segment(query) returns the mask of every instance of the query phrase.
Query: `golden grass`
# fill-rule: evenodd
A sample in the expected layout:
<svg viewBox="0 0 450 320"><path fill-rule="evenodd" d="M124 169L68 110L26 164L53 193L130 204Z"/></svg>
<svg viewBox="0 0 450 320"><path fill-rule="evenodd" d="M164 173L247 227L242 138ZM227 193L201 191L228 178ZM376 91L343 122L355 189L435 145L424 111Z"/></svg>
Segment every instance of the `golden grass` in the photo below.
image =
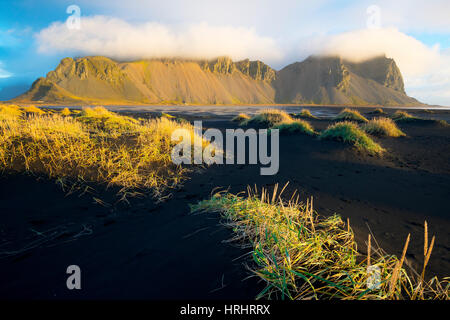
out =
<svg viewBox="0 0 450 320"><path fill-rule="evenodd" d="M368 119L361 115L357 110L353 110L348 108L344 108L335 118L335 120L344 120L353 121L364 122L368 122Z"/></svg>
<svg viewBox="0 0 450 320"><path fill-rule="evenodd" d="M21 117L23 113L23 108L22 110L19 106L13 105L0 105L0 121L3 120L12 120L17 119Z"/></svg>
<svg viewBox="0 0 450 320"><path fill-rule="evenodd" d="M398 110L391 116L394 121L399 122L406 122L413 121L418 119L407 112L405 111Z"/></svg>
<svg viewBox="0 0 450 320"><path fill-rule="evenodd" d="M282 110L276 109L265 109L260 111L255 115L251 118L247 120L242 123L244 125L256 124L257 125L262 125L270 127L282 123L289 123L293 121L293 118L289 114Z"/></svg>
<svg viewBox="0 0 450 320"><path fill-rule="evenodd" d="M375 110L370 113L374 114L386 114L382 108L376 108Z"/></svg>
<svg viewBox="0 0 450 320"><path fill-rule="evenodd" d="M65 109L61 110L60 114L63 116L69 116L71 115L71 111L67 108L63 108Z"/></svg>
<svg viewBox="0 0 450 320"><path fill-rule="evenodd" d="M279 129L281 134L286 134L303 133L309 135L315 135L316 133L311 125L311 124L306 121L301 119L296 119L298 120L294 120L291 122L285 122L274 125L271 129Z"/></svg>
<svg viewBox="0 0 450 320"><path fill-rule="evenodd" d="M309 109L302 109L300 113L298 115L299 117L312 119L316 119L318 118L313 115L312 114Z"/></svg>
<svg viewBox="0 0 450 320"><path fill-rule="evenodd" d="M368 133L374 135L389 137L396 137L405 136L405 133L400 130L392 119L382 117L376 118L371 120L367 123L363 125L363 130Z"/></svg>
<svg viewBox="0 0 450 320"><path fill-rule="evenodd" d="M241 123L242 122L250 119L251 117L248 115L244 113L241 113L239 114L232 119L233 122L237 122Z"/></svg>
<svg viewBox="0 0 450 320"><path fill-rule="evenodd" d="M366 152L370 154L375 154L380 155L386 150L383 148L369 137L362 129L360 129L356 123L347 121L346 121L333 124L327 127L327 129L320 134L320 138L323 139L335 140L340 141L351 144L359 150Z"/></svg>
<svg viewBox="0 0 450 320"><path fill-rule="evenodd" d="M37 114L42 115L46 112L39 108L34 106L35 105L31 105L23 108L24 112L33 114Z"/></svg>
<svg viewBox="0 0 450 320"><path fill-rule="evenodd" d="M271 196L264 188L260 193L249 189L246 197L223 192L214 194L211 199L202 201L191 207L191 211L218 212L226 219L225 225L232 228L235 234L232 240L238 242L244 247L252 246L253 263L249 267L253 274L267 283L265 289L260 292L257 298L294 299L332 299L361 300L378 299L383 300L408 299L449 299L449 282L447 277L441 282L435 277L427 282L421 277L414 277L408 274L403 266L409 241L409 235L400 260L395 256L386 254L381 248L375 248L370 244L368 257L359 253L348 220L345 224L340 216L322 217L313 210L313 198L302 204L294 194L288 202L281 200L281 194L286 186L277 194L278 184ZM374 282L368 267L379 269L379 280L374 287L367 284Z"/></svg>
<svg viewBox="0 0 450 320"><path fill-rule="evenodd" d="M187 169L173 164L171 158L171 151L176 142L171 142L171 133L177 129L188 129L193 140L194 130L190 124L183 124L164 118L140 121L113 113L101 107L83 109L81 113L72 117L63 117L56 113L52 115L43 115L33 114L0 121L0 169L44 174L59 181L78 182L93 182L120 187L120 195L124 197L138 191L146 192L150 191L157 197L162 197L165 191L177 185L186 179ZM0 119L4 119L3 112L10 113L9 108L0 110Z"/></svg>

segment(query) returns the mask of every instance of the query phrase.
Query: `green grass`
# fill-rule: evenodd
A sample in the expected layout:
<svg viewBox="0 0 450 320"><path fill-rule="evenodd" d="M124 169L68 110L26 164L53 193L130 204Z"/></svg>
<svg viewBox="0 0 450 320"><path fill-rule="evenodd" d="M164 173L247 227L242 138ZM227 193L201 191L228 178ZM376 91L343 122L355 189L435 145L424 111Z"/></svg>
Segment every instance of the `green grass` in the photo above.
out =
<svg viewBox="0 0 450 320"><path fill-rule="evenodd" d="M363 125L363 129L365 132L373 135L389 137L396 137L405 136L405 133L399 129L393 120L388 118L380 117L381 118L372 119L367 123Z"/></svg>
<svg viewBox="0 0 450 320"><path fill-rule="evenodd" d="M299 116L297 117L312 119L316 119L318 118L314 116L310 111L311 110L306 109L302 109L300 113L296 115Z"/></svg>
<svg viewBox="0 0 450 320"><path fill-rule="evenodd" d="M334 119L335 120L341 121L342 120L352 121L363 122L368 122L368 119L361 115L357 110L353 110L348 108L346 108L340 112Z"/></svg>
<svg viewBox="0 0 450 320"><path fill-rule="evenodd" d="M361 129L360 129L356 123L347 121L343 122L339 122L332 125L328 126L328 128L320 134L320 138L323 139L335 140L340 141L351 144L359 150L371 154L382 154L385 150L380 145L375 142Z"/></svg>
<svg viewBox="0 0 450 320"><path fill-rule="evenodd" d="M259 111L256 115L240 124L244 125L259 125L263 126L272 127L278 124L285 123L289 123L293 121L293 118L289 114L284 111L276 109L267 109Z"/></svg>
<svg viewBox="0 0 450 320"><path fill-rule="evenodd" d="M252 118L246 114L242 113L241 113L239 114L232 119L233 122L237 122L241 123L250 119Z"/></svg>
<svg viewBox="0 0 450 320"><path fill-rule="evenodd" d="M391 117L394 121L399 122L410 122L415 121L420 119L418 118L413 116L407 112L405 111L397 110Z"/></svg>
<svg viewBox="0 0 450 320"><path fill-rule="evenodd" d="M304 120L298 119L299 120L294 120L291 122L285 123L281 123L273 126L271 129L279 129L281 134L286 134L303 133L309 135L314 135L316 134L313 127L308 122Z"/></svg>
<svg viewBox="0 0 450 320"><path fill-rule="evenodd" d="M259 195L257 191L248 190L247 196L227 193L217 193L207 200L202 201L190 207L192 212L219 212L225 220L225 225L231 228L236 233L232 239L246 248L250 246L253 260L248 266L251 272L265 282L266 286L256 298L281 299L338 299L357 300L380 299L384 300L405 299L449 299L449 290L448 279L440 282L436 277L427 282L409 276L403 267L405 255L409 242L409 235L400 259L392 255L385 254L380 247L376 249L369 245L367 257L358 252L353 232L348 222L346 224L339 215L325 217L319 216L313 208L313 198L301 204L298 198L291 197L291 201L285 202L280 196L284 189L277 195L277 184L271 196L263 189ZM380 271L380 288L368 288L367 282L370 277L367 266L377 266ZM433 249L431 244L429 254Z"/></svg>

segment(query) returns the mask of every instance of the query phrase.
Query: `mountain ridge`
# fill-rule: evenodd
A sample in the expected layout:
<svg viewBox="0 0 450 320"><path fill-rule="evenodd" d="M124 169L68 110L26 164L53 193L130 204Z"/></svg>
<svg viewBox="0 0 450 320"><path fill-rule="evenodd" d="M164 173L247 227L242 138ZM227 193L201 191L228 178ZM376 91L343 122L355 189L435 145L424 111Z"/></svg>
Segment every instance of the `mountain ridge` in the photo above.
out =
<svg viewBox="0 0 450 320"><path fill-rule="evenodd" d="M394 60L381 56L358 63L351 62L339 57L324 57L312 56L301 62L296 62L277 71L261 61L252 61L248 59L234 62L228 57L220 57L210 60L166 59L145 59L128 62L121 62L102 56L88 56L77 58L64 58L55 69L49 72L46 77L37 79L28 91L11 101L19 103L78 104L176 104L212 105L267 104L311 104L374 105L424 105L415 99L406 95L402 76Z"/></svg>

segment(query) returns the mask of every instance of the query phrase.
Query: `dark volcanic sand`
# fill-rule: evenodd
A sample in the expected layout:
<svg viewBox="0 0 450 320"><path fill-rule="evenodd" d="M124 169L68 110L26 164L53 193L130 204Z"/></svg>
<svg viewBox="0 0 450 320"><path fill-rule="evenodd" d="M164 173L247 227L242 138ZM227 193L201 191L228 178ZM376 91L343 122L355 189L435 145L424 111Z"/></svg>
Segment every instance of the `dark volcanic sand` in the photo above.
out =
<svg viewBox="0 0 450 320"><path fill-rule="evenodd" d="M196 170L181 189L173 192L170 200L157 205L151 198L133 199L129 205L123 204L105 207L93 203L92 195L82 195L78 192L68 196L54 182L25 175L3 175L0 179L0 298L26 298L49 299L83 298L96 299L112 298L155 299L204 298L253 298L265 285L255 278L244 280L249 274L245 267L248 249L242 249L223 241L231 238L232 232L221 225L217 214L190 214L188 204L207 198L215 187L230 188L231 192L245 191L247 185L271 188L277 183L290 183L284 194L287 198L297 188L305 201L307 196L314 195L315 209L322 215L337 213L350 220L361 252L365 252L364 242L367 237L369 226L381 247L388 253L400 255L407 234L412 233L407 258L410 263L420 269L423 258L423 220L428 220L430 236L436 234L436 243L427 271L428 275L448 276L450 268L450 213L448 207L450 196L450 128L431 123L419 122L399 125L409 137L376 139L390 152L382 158L363 155L338 142L322 141L305 135L280 136L280 170L276 176L259 176L260 165L225 165ZM82 272L82 291L66 290L66 267L73 264L80 265ZM203 121L203 127L234 128L230 115L223 115ZM114 202L114 189L96 196L110 203ZM325 120L313 120L312 125L318 129L324 129L330 122ZM436 111L432 116L445 119L448 115L447 111Z"/></svg>

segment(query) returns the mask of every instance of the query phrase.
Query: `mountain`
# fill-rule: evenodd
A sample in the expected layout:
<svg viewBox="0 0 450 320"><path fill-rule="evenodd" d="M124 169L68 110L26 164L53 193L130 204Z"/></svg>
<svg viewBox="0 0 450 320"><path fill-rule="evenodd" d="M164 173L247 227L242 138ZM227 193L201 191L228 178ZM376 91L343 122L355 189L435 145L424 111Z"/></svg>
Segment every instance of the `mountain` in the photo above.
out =
<svg viewBox="0 0 450 320"><path fill-rule="evenodd" d="M406 95L403 81L400 71L393 60L385 57L379 57L359 63L353 63L338 57L310 57L304 61L292 64L277 72L263 62L246 60L235 62L225 56L212 60L154 59L127 62L118 62L105 57L94 56L74 59L68 58L63 59L54 71L50 71L45 78L38 78L27 92L13 100L21 103L78 104L92 103L109 104L270 104L276 103L289 104L302 104L306 103L360 105L376 104L385 105L421 105L418 101Z"/></svg>
<svg viewBox="0 0 450 320"><path fill-rule="evenodd" d="M294 63L284 68L277 73L277 78L273 85L276 92L275 101L282 103L296 103L360 105L378 104L383 105L422 105L417 100L406 95L402 75L394 60L384 57L378 57L359 63L350 62L338 57L316 57L312 56L301 62Z"/></svg>

